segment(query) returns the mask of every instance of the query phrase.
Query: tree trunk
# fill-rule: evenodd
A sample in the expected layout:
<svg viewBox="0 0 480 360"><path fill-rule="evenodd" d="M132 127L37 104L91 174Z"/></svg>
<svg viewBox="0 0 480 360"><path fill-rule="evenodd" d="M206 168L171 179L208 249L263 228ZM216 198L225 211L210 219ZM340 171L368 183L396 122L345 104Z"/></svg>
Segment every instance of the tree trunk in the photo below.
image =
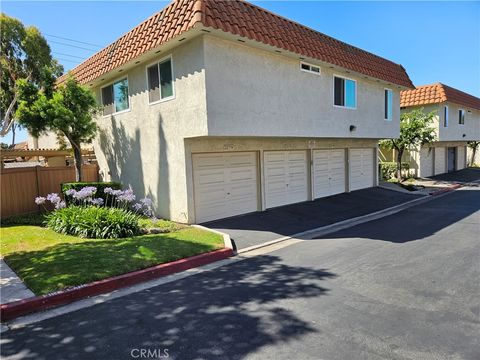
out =
<svg viewBox="0 0 480 360"><path fill-rule="evenodd" d="M14 123L11 128L12 134L12 148L14 148L15 142L16 129L16 125Z"/></svg>
<svg viewBox="0 0 480 360"><path fill-rule="evenodd" d="M75 176L75 181L77 182L81 182L82 180L82 158L80 146L75 145L72 143L73 150L74 154Z"/></svg>
<svg viewBox="0 0 480 360"><path fill-rule="evenodd" d="M399 149L397 152L397 179L400 181L402 181L402 158L404 150L403 149Z"/></svg>

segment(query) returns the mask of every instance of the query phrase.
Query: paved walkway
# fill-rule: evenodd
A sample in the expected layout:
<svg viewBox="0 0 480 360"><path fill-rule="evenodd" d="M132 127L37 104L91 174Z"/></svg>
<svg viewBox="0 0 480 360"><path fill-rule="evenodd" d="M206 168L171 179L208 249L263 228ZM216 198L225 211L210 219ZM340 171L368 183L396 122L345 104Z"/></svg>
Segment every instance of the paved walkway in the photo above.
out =
<svg viewBox="0 0 480 360"><path fill-rule="evenodd" d="M238 250L287 236L368 214L410 201L421 196L376 187L332 196L312 201L290 205L235 217L206 223L205 226L229 234L234 242Z"/></svg>
<svg viewBox="0 0 480 360"><path fill-rule="evenodd" d="M29 290L16 274L5 262L3 259L0 259L0 303L3 304L35 296L31 290Z"/></svg>

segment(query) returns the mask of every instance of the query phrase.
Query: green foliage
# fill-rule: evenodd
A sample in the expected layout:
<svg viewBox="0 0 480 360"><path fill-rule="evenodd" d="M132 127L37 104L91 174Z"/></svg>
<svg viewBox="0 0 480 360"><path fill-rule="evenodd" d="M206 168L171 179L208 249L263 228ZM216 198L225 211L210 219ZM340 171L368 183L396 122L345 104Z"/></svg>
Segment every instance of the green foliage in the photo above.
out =
<svg viewBox="0 0 480 360"><path fill-rule="evenodd" d="M1 220L1 225L2 227L18 225L24 225L43 226L45 223L45 219L44 214L33 213L33 214L18 215L6 218Z"/></svg>
<svg viewBox="0 0 480 360"><path fill-rule="evenodd" d="M96 198L102 198L107 206L108 204L107 200L109 196L103 192L105 188L109 187L115 190L120 190L122 187L121 183L115 182L71 182L67 183L61 183L61 191L67 204L68 205L74 203L74 199L70 196L65 194L66 191L72 189L78 191L85 187L90 186L96 187L97 191L95 195Z"/></svg>
<svg viewBox="0 0 480 360"><path fill-rule="evenodd" d="M97 132L97 126L93 118L99 109L94 96L88 87L80 85L74 78L70 78L50 94L35 84L24 79L17 81L18 107L16 113L19 123L27 129L32 135L37 137L47 131L51 131L61 137L65 136L70 143L74 152L74 158L76 169L76 180L81 182L81 144L90 143L94 138Z"/></svg>
<svg viewBox="0 0 480 360"><path fill-rule="evenodd" d="M409 112L402 113L400 119L400 135L398 139L386 139L380 141L380 146L389 150L394 149L399 150L415 150L417 146L428 144L436 140L435 128L432 125L436 112L425 113L423 109L416 109Z"/></svg>
<svg viewBox="0 0 480 360"><path fill-rule="evenodd" d="M57 210L47 215L47 227L58 233L76 236L83 238L105 239L114 238L122 238L136 235L140 233L139 216L127 210L117 208L113 208L90 206L71 206L69 207Z"/></svg>
<svg viewBox="0 0 480 360"><path fill-rule="evenodd" d="M395 177L395 176L397 169L397 163L395 162L382 162L378 165L380 166L380 170L381 178L385 180L389 180ZM401 163L402 170L408 170L409 168L409 163L403 162Z"/></svg>
<svg viewBox="0 0 480 360"><path fill-rule="evenodd" d="M16 89L16 82L21 79L27 80L39 87L43 88L48 93L52 93L55 82L55 78L63 72L63 68L57 61L52 58L50 48L47 42L38 29L32 26L25 27L20 21L1 12L0 17L0 31L1 35L0 50L0 112L2 115L2 131L6 130L16 107L15 95Z"/></svg>
<svg viewBox="0 0 480 360"><path fill-rule="evenodd" d="M409 112L401 113L400 122L400 136L396 139L385 139L380 141L379 145L383 148L390 150L395 149L397 152L397 160L396 158L397 167L396 172L399 179L402 177L401 170L401 160L404 152L407 150L413 151L418 149L418 147L431 143L436 140L436 133L435 129L432 125L436 114L435 110L426 114L423 109L415 109Z"/></svg>

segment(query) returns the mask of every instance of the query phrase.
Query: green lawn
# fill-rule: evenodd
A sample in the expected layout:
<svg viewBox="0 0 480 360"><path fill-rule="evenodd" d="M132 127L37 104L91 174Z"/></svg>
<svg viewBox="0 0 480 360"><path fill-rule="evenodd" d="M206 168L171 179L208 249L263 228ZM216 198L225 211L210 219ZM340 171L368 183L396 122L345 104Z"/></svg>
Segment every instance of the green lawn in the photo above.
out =
<svg viewBox="0 0 480 360"><path fill-rule="evenodd" d="M223 248L223 237L214 233L161 220L153 226L168 228L170 233L145 235L121 239L85 239L59 234L53 231L37 225L18 225L16 221L4 222L0 228L1 244L1 253L7 263L22 279L33 292L38 295L77 285L83 284L155 265ZM29 224L41 223L35 220L22 222Z"/></svg>

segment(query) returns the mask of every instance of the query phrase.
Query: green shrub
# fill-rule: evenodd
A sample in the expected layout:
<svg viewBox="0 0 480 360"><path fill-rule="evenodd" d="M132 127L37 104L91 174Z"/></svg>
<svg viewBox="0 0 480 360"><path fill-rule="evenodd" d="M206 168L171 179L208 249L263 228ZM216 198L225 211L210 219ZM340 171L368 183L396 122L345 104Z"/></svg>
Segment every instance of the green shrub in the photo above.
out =
<svg viewBox="0 0 480 360"><path fill-rule="evenodd" d="M33 214L18 215L5 218L1 220L1 225L2 227L7 226L24 225L35 226L44 226L45 221L44 214L36 213L31 213Z"/></svg>
<svg viewBox="0 0 480 360"><path fill-rule="evenodd" d="M79 192L82 188L91 186L97 188L97 191L95 195L96 198L102 198L105 204L108 198L107 194L103 193L105 188L109 187L115 190L120 190L122 187L121 183L115 182L70 182L68 183L62 183L61 187L61 191L63 195L67 205L74 204L76 203L75 199L71 196L65 194L66 191L72 189ZM110 198L111 201L111 195Z"/></svg>
<svg viewBox="0 0 480 360"><path fill-rule="evenodd" d="M89 206L71 206L53 212L46 216L47 220L47 227L59 233L77 236L83 238L93 238L100 239L129 237L139 234L140 230L139 220L139 216L127 210L116 208Z"/></svg>
<svg viewBox="0 0 480 360"><path fill-rule="evenodd" d="M397 163L395 162L382 162L379 164L380 170L381 178L385 180L389 180L395 177L397 169ZM401 164L402 170L409 170L409 163L404 162Z"/></svg>

